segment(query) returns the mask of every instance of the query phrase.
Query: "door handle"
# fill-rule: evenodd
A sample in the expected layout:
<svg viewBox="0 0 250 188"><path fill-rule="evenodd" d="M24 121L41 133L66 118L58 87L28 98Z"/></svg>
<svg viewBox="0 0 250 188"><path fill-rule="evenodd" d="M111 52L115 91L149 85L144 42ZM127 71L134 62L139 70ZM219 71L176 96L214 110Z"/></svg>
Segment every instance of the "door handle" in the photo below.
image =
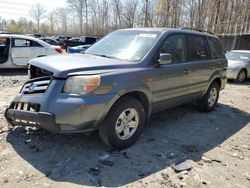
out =
<svg viewBox="0 0 250 188"><path fill-rule="evenodd" d="M188 74L192 71L189 69L184 69L183 72L184 74Z"/></svg>

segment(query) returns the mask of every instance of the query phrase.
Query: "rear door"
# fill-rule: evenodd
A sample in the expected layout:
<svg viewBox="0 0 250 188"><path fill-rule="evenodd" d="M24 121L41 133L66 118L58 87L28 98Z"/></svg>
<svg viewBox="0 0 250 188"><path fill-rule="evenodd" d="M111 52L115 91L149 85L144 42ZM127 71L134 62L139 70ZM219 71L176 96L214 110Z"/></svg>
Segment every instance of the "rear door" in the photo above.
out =
<svg viewBox="0 0 250 188"><path fill-rule="evenodd" d="M205 37L202 35L188 34L188 40L187 44L188 48L188 55L187 60L188 58L187 64L189 64L190 73L189 74L189 82L190 86L189 88L191 93L195 93L202 96L204 91L208 88L209 80L213 71L213 61L212 61L209 49L208 44Z"/></svg>
<svg viewBox="0 0 250 188"><path fill-rule="evenodd" d="M29 40L24 39L20 38L13 38L12 43L11 55L13 63L17 65L22 66L27 65L28 62L30 58L30 45L31 45Z"/></svg>

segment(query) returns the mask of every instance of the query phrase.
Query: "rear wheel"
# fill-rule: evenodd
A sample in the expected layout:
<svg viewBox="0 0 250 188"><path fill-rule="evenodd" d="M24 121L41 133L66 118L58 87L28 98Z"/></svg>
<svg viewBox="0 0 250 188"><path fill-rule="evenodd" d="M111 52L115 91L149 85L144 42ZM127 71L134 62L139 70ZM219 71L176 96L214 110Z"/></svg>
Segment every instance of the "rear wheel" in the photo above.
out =
<svg viewBox="0 0 250 188"><path fill-rule="evenodd" d="M218 101L219 95L219 87L217 83L215 82L213 82L210 86L208 90L207 91L207 92L203 97L202 99L198 100L198 108L203 111L208 112L213 111Z"/></svg>
<svg viewBox="0 0 250 188"><path fill-rule="evenodd" d="M145 124L145 111L143 105L136 99L132 97L124 97L114 104L111 110L108 114L104 122L99 129L99 135L102 141L114 149L123 149L128 147L135 143L138 139L140 135Z"/></svg>
<svg viewBox="0 0 250 188"><path fill-rule="evenodd" d="M237 82L243 83L245 80L247 76L247 74L246 70L243 69L238 73L237 78Z"/></svg>

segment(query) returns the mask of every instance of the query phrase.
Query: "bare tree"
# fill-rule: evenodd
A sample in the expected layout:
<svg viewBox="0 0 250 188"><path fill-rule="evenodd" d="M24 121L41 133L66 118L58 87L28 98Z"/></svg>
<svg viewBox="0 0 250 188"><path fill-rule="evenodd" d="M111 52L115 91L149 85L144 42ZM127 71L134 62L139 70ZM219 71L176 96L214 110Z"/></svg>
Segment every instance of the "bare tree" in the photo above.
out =
<svg viewBox="0 0 250 188"><path fill-rule="evenodd" d="M66 34L68 33L68 28L67 30L68 24L67 26L68 20L68 18L67 14L68 10L64 8L57 8L56 11L57 16L59 23L60 21L61 27L61 31Z"/></svg>
<svg viewBox="0 0 250 188"><path fill-rule="evenodd" d="M54 33L54 29L55 29L54 25L55 19L55 11L52 11L47 14L47 18L49 22L50 28L50 32L53 33Z"/></svg>
<svg viewBox="0 0 250 188"><path fill-rule="evenodd" d="M147 27L148 27L148 15L149 1L147 0L145 0L145 13L144 26Z"/></svg>
<svg viewBox="0 0 250 188"><path fill-rule="evenodd" d="M42 22L43 26L41 28L41 21L45 15L45 10L39 3L32 6L30 13L36 24L38 29L47 30L51 32L61 32L82 35L83 33L88 34L104 35L111 31L121 28L132 27L192 27L211 31L217 34L226 33L245 33L250 32L250 5L249 0L164 0L82 0L67 0L70 11L66 12L64 11L68 8L61 8L48 13L46 23ZM25 31L24 27L28 27L27 24L23 27L18 28L17 24L7 22L12 30ZM35 28L31 24L29 28Z"/></svg>
<svg viewBox="0 0 250 188"><path fill-rule="evenodd" d="M130 1L129 1L126 3L124 8L125 10L123 17L123 21L124 21L126 27L134 27L134 22L137 9L138 3L138 1L136 0L132 0Z"/></svg>
<svg viewBox="0 0 250 188"><path fill-rule="evenodd" d="M45 16L46 11L44 7L45 6L40 5L42 4L37 3L33 5L30 10L30 14L31 16L35 21L36 22L38 31L39 31L40 27L40 23L41 21Z"/></svg>
<svg viewBox="0 0 250 188"><path fill-rule="evenodd" d="M86 0L69 0L67 1L69 5L72 9L72 10L77 12L79 19L79 25L80 33L83 34L83 21L85 15L85 30L86 34L88 31L88 1ZM84 16L84 12L85 14Z"/></svg>

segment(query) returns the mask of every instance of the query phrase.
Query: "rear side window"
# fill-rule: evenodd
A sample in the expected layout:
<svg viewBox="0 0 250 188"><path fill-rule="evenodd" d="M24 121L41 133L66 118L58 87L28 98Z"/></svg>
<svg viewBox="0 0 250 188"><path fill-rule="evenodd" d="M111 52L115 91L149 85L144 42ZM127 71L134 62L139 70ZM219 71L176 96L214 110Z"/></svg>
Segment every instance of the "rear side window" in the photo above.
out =
<svg viewBox="0 0 250 188"><path fill-rule="evenodd" d="M209 47L210 45L211 55L212 59L219 59L224 58L224 54L223 49L218 39L209 37L208 39Z"/></svg>
<svg viewBox="0 0 250 188"><path fill-rule="evenodd" d="M31 43L29 40L23 39L14 39L14 40L13 44L14 42L13 46L16 47L28 47L32 44Z"/></svg>
<svg viewBox="0 0 250 188"><path fill-rule="evenodd" d="M174 63L178 62L182 62L186 61L186 39L185 35L181 34L175 34L170 36L165 40L165 41L162 46L160 50L160 53L167 53L171 54L172 58L172 62Z"/></svg>
<svg viewBox="0 0 250 188"><path fill-rule="evenodd" d="M209 52L209 51L206 44L203 36L195 35L190 35L189 38L189 46L188 44L189 50L189 55L191 60L194 61L210 59Z"/></svg>

